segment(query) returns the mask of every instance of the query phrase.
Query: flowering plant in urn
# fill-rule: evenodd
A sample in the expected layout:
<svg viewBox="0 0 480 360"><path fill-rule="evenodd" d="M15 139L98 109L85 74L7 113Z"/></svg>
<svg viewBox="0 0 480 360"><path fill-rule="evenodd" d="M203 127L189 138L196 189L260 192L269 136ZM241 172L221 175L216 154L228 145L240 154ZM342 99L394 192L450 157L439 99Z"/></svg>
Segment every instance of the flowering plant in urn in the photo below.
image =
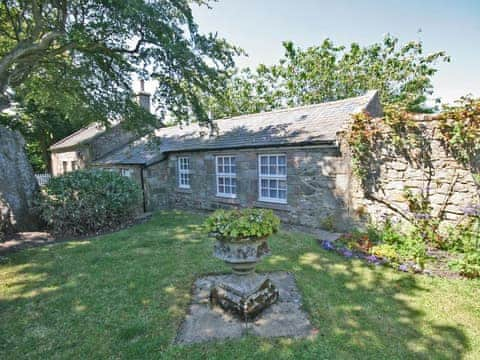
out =
<svg viewBox="0 0 480 360"><path fill-rule="evenodd" d="M225 309L234 311L245 317L252 317L277 300L279 292L267 277L255 274L255 266L263 257L270 254L267 238L278 231L280 223L280 219L269 210L259 209L244 209L242 210L217 210L205 221L205 228L216 240L214 247L214 256L224 261L231 266L233 273L227 280L213 288L211 292L211 300Z"/></svg>

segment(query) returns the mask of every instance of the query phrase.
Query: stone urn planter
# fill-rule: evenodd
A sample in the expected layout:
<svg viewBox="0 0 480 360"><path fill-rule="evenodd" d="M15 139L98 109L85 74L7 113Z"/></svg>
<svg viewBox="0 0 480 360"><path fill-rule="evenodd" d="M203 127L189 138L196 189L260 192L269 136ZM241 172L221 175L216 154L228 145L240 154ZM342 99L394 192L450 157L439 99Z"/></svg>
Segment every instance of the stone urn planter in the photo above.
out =
<svg viewBox="0 0 480 360"><path fill-rule="evenodd" d="M239 275L248 275L254 273L256 264L264 257L270 255L270 251L266 238L250 238L246 239L242 239L241 242L228 242L220 240L217 240L214 246L214 255L215 257L224 261L231 267L234 274Z"/></svg>
<svg viewBox="0 0 480 360"><path fill-rule="evenodd" d="M254 317L277 300L279 295L278 290L267 276L255 273L256 264L266 256L270 255L267 239L269 234L278 231L279 220L273 213L264 210L246 209L248 210L227 212L222 210L216 212L209 219L209 230L213 230L210 235L216 238L214 246L214 256L229 265L232 269L232 275L227 276L223 281L212 288L210 294L210 300L213 305L218 305L225 310L236 313L246 320ZM253 230L249 230L248 221L251 221Z"/></svg>

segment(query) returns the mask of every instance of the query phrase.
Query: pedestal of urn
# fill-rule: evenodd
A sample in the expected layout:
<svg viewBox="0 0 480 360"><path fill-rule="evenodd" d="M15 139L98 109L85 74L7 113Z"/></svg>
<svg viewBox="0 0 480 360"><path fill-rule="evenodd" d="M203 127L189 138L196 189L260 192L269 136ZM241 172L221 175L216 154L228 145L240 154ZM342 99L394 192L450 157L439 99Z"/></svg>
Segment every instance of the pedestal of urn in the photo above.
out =
<svg viewBox="0 0 480 360"><path fill-rule="evenodd" d="M232 243L221 241L217 241L214 247L214 256L225 261L228 265L232 267L233 274L226 277L211 290L210 297L212 303L220 306L225 310L233 312L239 315L244 319L248 319L254 317L277 300L279 294L277 289L267 276L255 274L255 265L264 257L270 255L270 251L266 239L245 239L241 242Z"/></svg>

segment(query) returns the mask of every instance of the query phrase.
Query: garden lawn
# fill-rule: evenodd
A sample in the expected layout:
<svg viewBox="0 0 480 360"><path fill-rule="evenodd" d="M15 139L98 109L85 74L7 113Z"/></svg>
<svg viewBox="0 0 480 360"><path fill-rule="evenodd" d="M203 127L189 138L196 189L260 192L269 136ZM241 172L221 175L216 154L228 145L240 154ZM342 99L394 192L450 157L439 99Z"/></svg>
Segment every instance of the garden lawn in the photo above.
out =
<svg viewBox="0 0 480 360"><path fill-rule="evenodd" d="M321 249L314 238L306 234L282 232L270 239L273 254L258 267L260 271L288 270L294 273L312 324L319 332L311 339L298 340L283 338L269 339L250 336L237 340L188 346L173 345L174 338L190 301L190 292L194 278L205 274L228 271L227 267L212 257L212 242L201 230L202 216L177 212L159 212L149 222L117 233L80 241L75 241L25 250L2 258L0 264L0 359L33 358L94 358L251 359L255 358L290 359L419 359L480 359L480 281L449 280L399 273L387 268L373 267L356 260L347 260Z"/></svg>

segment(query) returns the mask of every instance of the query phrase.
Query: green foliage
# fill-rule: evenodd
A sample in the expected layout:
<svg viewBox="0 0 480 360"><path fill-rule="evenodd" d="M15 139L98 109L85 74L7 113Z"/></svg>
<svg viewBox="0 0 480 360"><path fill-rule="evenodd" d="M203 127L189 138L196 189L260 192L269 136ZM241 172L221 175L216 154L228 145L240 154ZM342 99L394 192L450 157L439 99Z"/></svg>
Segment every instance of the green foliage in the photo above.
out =
<svg viewBox="0 0 480 360"><path fill-rule="evenodd" d="M395 246L388 244L379 244L381 245L376 245L372 247L371 252L374 255L388 260L391 262L397 263L399 259L398 252L397 248Z"/></svg>
<svg viewBox="0 0 480 360"><path fill-rule="evenodd" d="M256 71L246 70L235 74L220 98L210 98L204 99L216 117L223 117L269 110L286 106L295 106L312 104L342 99L360 95L371 89L380 89L381 102L385 105L400 103L405 104L408 111L426 111L422 107L427 95L432 94L432 77L437 71L437 62L449 62L449 58L442 50L425 56L422 42L412 41L402 45L397 38L388 35L382 41L365 47L353 42L349 47L336 45L328 38L320 45L302 49L289 42L283 42L285 54L278 64L271 66L260 65Z"/></svg>
<svg viewBox="0 0 480 360"><path fill-rule="evenodd" d="M379 257L383 257L395 263L399 263L407 261L414 261L422 267L427 259L426 248L426 243L416 235L415 230L408 232L404 232L398 226L394 226L388 219L382 223L369 225L366 231L356 231L343 237L341 241L349 243L349 248L368 254L372 254Z"/></svg>
<svg viewBox="0 0 480 360"><path fill-rule="evenodd" d="M156 94L157 103L162 112L170 112L176 117L182 119L186 117L207 120L207 113L200 103L197 90L212 96L220 87L229 68L233 67L233 57L240 52L215 34L201 34L192 14L192 3L187 0L145 1L93 1L87 0L59 1L47 0L43 1L5 1L0 4L0 110L13 105L10 89L25 102L33 100L42 109L49 109L75 122L81 119L106 123L112 119L122 118L135 129L143 125L152 124L157 120L134 101L131 74L136 73L142 78L158 80L160 85ZM197 5L208 5L208 1L196 1Z"/></svg>
<svg viewBox="0 0 480 360"><path fill-rule="evenodd" d="M480 277L480 250L476 250L478 251L465 254L461 259L451 262L451 267L457 270L464 276L470 278L475 278Z"/></svg>
<svg viewBox="0 0 480 360"><path fill-rule="evenodd" d="M446 250L461 253L466 253L476 251L480 248L480 218L472 218L449 229L448 234L442 248Z"/></svg>
<svg viewBox="0 0 480 360"><path fill-rule="evenodd" d="M334 215L330 215L325 217L320 221L320 226L324 229L330 231L334 231L335 229L335 219Z"/></svg>
<svg viewBox="0 0 480 360"><path fill-rule="evenodd" d="M463 253L462 257L458 260L450 262L451 267L457 270L463 275L470 278L480 277L480 205L476 205L465 209L465 212L468 217L467 221L454 228L451 229L448 237L448 241L443 245L447 250Z"/></svg>
<svg viewBox="0 0 480 360"><path fill-rule="evenodd" d="M35 172L44 172L48 171L50 156L49 147L56 142L69 135L90 123L92 119L86 118L79 119L79 118L72 119L48 108L43 108L37 105L35 101L25 101L18 100L24 104L21 111L15 117L0 117L0 123L20 132L23 136L26 142L26 152L30 162Z"/></svg>
<svg viewBox="0 0 480 360"><path fill-rule="evenodd" d="M392 103L384 105L384 116L379 118L374 118L367 112L358 113L353 115L353 121L346 135L346 140L350 148L354 173L359 177L362 182L365 182L372 166L376 166L376 158L375 154L378 148L379 144L392 144L395 148L397 154L402 155L410 162L415 162L419 164L425 164L429 160L426 156L426 151L417 151L426 146L419 127L416 122L412 120L411 115L407 110L408 106L407 103L402 103Z"/></svg>
<svg viewBox="0 0 480 360"><path fill-rule="evenodd" d="M299 232L281 231L271 237L272 257L265 259L260 266L260 272L288 271L295 276L295 282L302 296L302 306L313 326L320 331L305 339L293 339L247 336L234 340L185 345L176 344L177 329L182 325L192 300L192 285L200 276L228 271L228 267L213 257L211 240L200 230L204 217L193 212L163 211L157 213L146 223L104 236L26 250L0 257L0 333L3 341L0 347L0 358L39 360L58 358L64 359L105 358L218 359L451 359L475 360L480 352L480 316L479 312L480 280L467 281L404 274L383 267L365 266L361 261L342 261L337 255L320 249L317 237ZM352 337L352 325L359 336Z"/></svg>
<svg viewBox="0 0 480 360"><path fill-rule="evenodd" d="M139 186L132 180L113 172L97 170L83 170L69 173L58 177L52 178L44 188L43 192L37 202L37 206L40 216L55 233L65 235L79 235L90 234L115 228L131 219L140 203L141 193Z"/></svg>
<svg viewBox="0 0 480 360"><path fill-rule="evenodd" d="M480 154L480 99L475 99L470 96L466 96L457 101L455 106L445 106L441 116L440 125L440 129L447 147L454 156L462 163L466 165L471 165L477 159Z"/></svg>
<svg viewBox="0 0 480 360"><path fill-rule="evenodd" d="M365 112L353 115L353 122L349 131L346 136L346 140L349 146L351 153L351 159L354 173L363 181L365 181L369 173L372 162L372 155L377 140L381 135L377 125L369 114Z"/></svg>
<svg viewBox="0 0 480 360"><path fill-rule="evenodd" d="M216 210L205 222L205 230L213 234L220 240L230 242L238 242L247 241L251 238L259 238L266 237L277 232L279 228L280 222L279 218L270 210L260 209L247 209L238 210Z"/></svg>

